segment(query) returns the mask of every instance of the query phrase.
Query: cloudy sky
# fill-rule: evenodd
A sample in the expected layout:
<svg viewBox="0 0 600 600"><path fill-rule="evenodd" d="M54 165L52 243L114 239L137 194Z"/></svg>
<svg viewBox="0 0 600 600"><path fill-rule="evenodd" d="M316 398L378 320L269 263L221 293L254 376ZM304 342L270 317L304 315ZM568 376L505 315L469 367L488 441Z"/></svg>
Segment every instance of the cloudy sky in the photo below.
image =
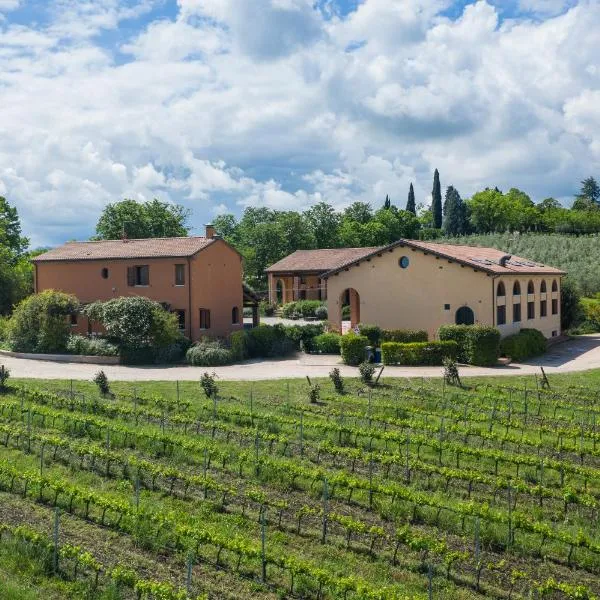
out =
<svg viewBox="0 0 600 600"><path fill-rule="evenodd" d="M522 187L537 201L551 195L569 203L581 179L593 173L600 178L600 0L38 0L0 0L0 193L18 206L26 233L36 246L90 236L103 206L126 196L142 200L155 197L184 204L193 210L194 231L223 211L241 212L246 205L298 210L324 199L340 208L357 199L380 204L387 194L403 208L410 181L414 182L418 202L429 201L433 169L439 168L443 186L454 184L465 198L483 186Z"/></svg>

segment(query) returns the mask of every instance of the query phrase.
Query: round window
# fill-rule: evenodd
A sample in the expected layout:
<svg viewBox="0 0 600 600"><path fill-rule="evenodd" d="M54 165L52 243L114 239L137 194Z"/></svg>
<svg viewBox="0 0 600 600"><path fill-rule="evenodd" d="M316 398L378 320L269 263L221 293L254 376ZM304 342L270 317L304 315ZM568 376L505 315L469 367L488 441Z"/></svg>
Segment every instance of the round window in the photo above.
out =
<svg viewBox="0 0 600 600"><path fill-rule="evenodd" d="M104 268L101 270L101 274L102 278L107 279L109 275L109 271L108 268Z"/></svg>
<svg viewBox="0 0 600 600"><path fill-rule="evenodd" d="M399 260L399 266L404 269L406 269L409 265L410 262L408 257L406 256L402 256Z"/></svg>

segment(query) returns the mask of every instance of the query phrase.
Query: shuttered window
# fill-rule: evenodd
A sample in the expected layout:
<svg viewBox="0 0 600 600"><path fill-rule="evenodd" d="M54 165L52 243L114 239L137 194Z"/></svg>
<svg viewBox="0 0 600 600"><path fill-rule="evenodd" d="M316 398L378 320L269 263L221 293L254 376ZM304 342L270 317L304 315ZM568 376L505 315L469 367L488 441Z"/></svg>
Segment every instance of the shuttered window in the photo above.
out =
<svg viewBox="0 0 600 600"><path fill-rule="evenodd" d="M175 285L178 286L184 286L185 284L185 265L183 264L176 264L175 267Z"/></svg>
<svg viewBox="0 0 600 600"><path fill-rule="evenodd" d="M200 309L199 313L200 315L200 329L210 329L210 310L206 309Z"/></svg>
<svg viewBox="0 0 600 600"><path fill-rule="evenodd" d="M132 287L135 286L149 286L149 265L141 265L139 266L128 267L127 274L128 286Z"/></svg>

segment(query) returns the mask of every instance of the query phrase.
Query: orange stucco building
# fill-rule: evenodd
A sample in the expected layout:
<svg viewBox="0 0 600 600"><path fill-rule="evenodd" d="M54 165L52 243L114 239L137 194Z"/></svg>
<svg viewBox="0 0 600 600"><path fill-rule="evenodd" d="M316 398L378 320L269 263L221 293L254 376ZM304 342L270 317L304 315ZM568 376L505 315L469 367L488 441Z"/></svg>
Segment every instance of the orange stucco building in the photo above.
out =
<svg viewBox="0 0 600 600"><path fill-rule="evenodd" d="M48 289L60 290L74 295L84 304L127 296L144 296L156 301L178 315L181 330L186 336L195 341L204 336L224 337L243 327L243 304L248 297L242 282L242 257L236 250L223 240L215 236L212 228L207 226L207 236L194 237L76 242L70 242L34 258L36 293ZM95 324L80 316L73 323L74 332L85 334L95 330Z"/></svg>

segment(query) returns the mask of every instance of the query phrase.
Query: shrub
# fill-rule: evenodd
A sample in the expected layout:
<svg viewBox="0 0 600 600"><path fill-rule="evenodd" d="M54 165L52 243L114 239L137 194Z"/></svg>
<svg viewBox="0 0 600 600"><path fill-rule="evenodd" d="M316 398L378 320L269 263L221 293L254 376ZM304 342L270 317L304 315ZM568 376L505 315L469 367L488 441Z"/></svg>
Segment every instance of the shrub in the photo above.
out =
<svg viewBox="0 0 600 600"><path fill-rule="evenodd" d="M444 373L444 378L445 382L451 385L461 386L461 384L457 362L450 358L447 357L443 359Z"/></svg>
<svg viewBox="0 0 600 600"><path fill-rule="evenodd" d="M580 296L579 288L574 281L568 278L564 278L561 284L561 292L560 296L561 306L561 328L565 330L574 325L581 319Z"/></svg>
<svg viewBox="0 0 600 600"><path fill-rule="evenodd" d="M547 346L547 342L545 337L540 331L533 329L522 329L518 334L512 335L505 338L500 342L501 353L506 356L510 356L514 361L521 361L531 357L537 356L546 352Z"/></svg>
<svg viewBox="0 0 600 600"><path fill-rule="evenodd" d="M442 365L444 358L450 358L455 359L458 353L458 344L454 341L435 341L433 342L420 342L410 343L384 342L382 345L382 360L385 365L392 365L396 364L405 365Z"/></svg>
<svg viewBox="0 0 600 600"><path fill-rule="evenodd" d="M103 356L118 356L119 352L118 347L112 344L105 339L101 338L89 338L79 335L71 335L68 340L66 350L70 353L78 355Z"/></svg>
<svg viewBox="0 0 600 600"><path fill-rule="evenodd" d="M374 347L378 347L381 339L382 334L382 330L379 326L373 325L359 324L359 331L360 335L367 337L369 340L369 344Z"/></svg>
<svg viewBox="0 0 600 600"><path fill-rule="evenodd" d="M490 326L480 325L447 325L440 327L438 334L441 341L454 341L458 344L459 350L457 361L480 366L492 366L496 364L499 354L500 333L498 329Z"/></svg>
<svg viewBox="0 0 600 600"><path fill-rule="evenodd" d="M79 309L79 302L75 296L52 290L46 290L42 293L30 296L21 302L16 308L11 319L8 334L9 345L14 351L48 353L65 352L70 333L69 315L76 313Z"/></svg>
<svg viewBox="0 0 600 600"><path fill-rule="evenodd" d="M194 366L218 366L230 364L234 361L234 357L232 351L224 346L219 340L213 340L203 339L186 351L186 359L188 363Z"/></svg>
<svg viewBox="0 0 600 600"><path fill-rule="evenodd" d="M320 320L325 322L328 318L328 310L326 306L323 305L318 307L315 311L315 317Z"/></svg>
<svg viewBox="0 0 600 600"><path fill-rule="evenodd" d="M170 345L159 348L154 351L154 364L161 364L180 362L186 355L187 351L191 346L192 344L190 340L184 336L180 334L179 338Z"/></svg>
<svg viewBox="0 0 600 600"><path fill-rule="evenodd" d="M359 365L360 380L364 383L370 385L373 381L373 376L375 372L376 368L372 363L365 361Z"/></svg>
<svg viewBox="0 0 600 600"><path fill-rule="evenodd" d="M272 304L264 300L259 303L259 312L261 315L269 317L274 315L277 308L277 304Z"/></svg>
<svg viewBox="0 0 600 600"><path fill-rule="evenodd" d="M340 354L340 342L342 336L336 333L324 333L312 339L312 351L322 354Z"/></svg>
<svg viewBox="0 0 600 600"><path fill-rule="evenodd" d="M313 384L309 384L309 399L310 403L317 404L320 400L320 385L317 383Z"/></svg>
<svg viewBox="0 0 600 600"><path fill-rule="evenodd" d="M381 341L390 342L408 343L421 342L428 342L428 335L427 331L421 330L400 330L383 330L382 332Z"/></svg>
<svg viewBox="0 0 600 600"><path fill-rule="evenodd" d="M208 372L204 372L200 380L200 384L207 398L217 397L218 392L218 386L216 382L216 375L214 372L211 376Z"/></svg>
<svg viewBox="0 0 600 600"><path fill-rule="evenodd" d="M272 350L276 341L285 338L285 332L283 326L279 325L272 326L266 325L261 325L247 331L248 337L248 355L252 358L268 357L273 356Z"/></svg>
<svg viewBox="0 0 600 600"><path fill-rule="evenodd" d="M330 379L331 379L335 389L337 393L342 394L344 393L344 382L340 372L339 368L334 368L329 374Z"/></svg>
<svg viewBox="0 0 600 600"><path fill-rule="evenodd" d="M303 349L308 352L313 351L313 341L315 337L321 335L324 331L324 324L320 323L318 324L314 324L282 326L285 337L292 341L295 345L295 349Z"/></svg>
<svg viewBox="0 0 600 600"><path fill-rule="evenodd" d="M355 334L353 331L347 334L342 336L340 342L341 354L344 362L349 365L357 366L365 360L366 348L369 344L369 341L367 337Z"/></svg>
<svg viewBox="0 0 600 600"><path fill-rule="evenodd" d="M0 315L0 342L6 341L8 339L10 319L8 317Z"/></svg>
<svg viewBox="0 0 600 600"><path fill-rule="evenodd" d="M4 365L0 365L0 391L5 391L7 386L6 385L7 382L10 376L10 370L6 369Z"/></svg>
<svg viewBox="0 0 600 600"><path fill-rule="evenodd" d="M232 333L229 338L229 343L232 355L235 360L241 361L247 359L249 355L248 348L248 333L244 330L240 330Z"/></svg>
<svg viewBox="0 0 600 600"><path fill-rule="evenodd" d="M287 303L283 305L282 310L283 317L288 318L292 317L295 314L302 316L303 318L316 316L316 310L324 306L324 302L317 300L300 300L293 302Z"/></svg>
<svg viewBox="0 0 600 600"><path fill-rule="evenodd" d="M105 373L101 370L94 376L93 382L96 384L101 395L105 396L110 394L110 387L108 379Z"/></svg>

